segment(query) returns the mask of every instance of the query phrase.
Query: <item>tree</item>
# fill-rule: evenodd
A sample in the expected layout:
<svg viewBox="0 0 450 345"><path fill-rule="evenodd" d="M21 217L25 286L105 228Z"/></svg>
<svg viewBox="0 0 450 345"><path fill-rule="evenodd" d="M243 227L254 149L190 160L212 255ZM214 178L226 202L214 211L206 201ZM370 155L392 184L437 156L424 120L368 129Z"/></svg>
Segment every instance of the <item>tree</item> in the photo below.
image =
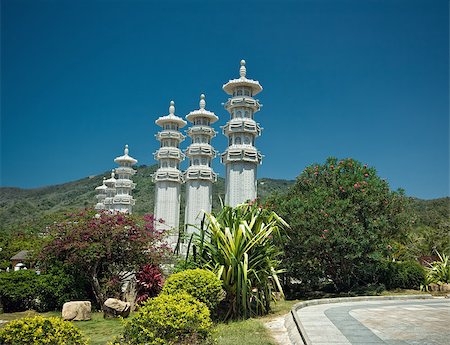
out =
<svg viewBox="0 0 450 345"><path fill-rule="evenodd" d="M386 181L378 177L375 169L352 159L339 160L330 157L323 165L315 164L306 168L297 179L295 184L286 195L275 196L271 199L276 211L292 226L288 231L288 235L282 243L284 249L289 281L293 278L301 281L304 287L315 288L319 282L330 281L337 290L348 290L374 281L378 264L388 253L391 241L398 241L402 240L411 224L411 218L408 213L407 200L401 191L391 192Z"/></svg>
<svg viewBox="0 0 450 345"><path fill-rule="evenodd" d="M141 265L149 263L158 264L168 252L168 247L162 243L162 233L154 229L154 220L152 216L145 216L142 222L129 215L123 214L113 214L106 212L99 212L92 210L87 210L78 214L72 214L64 221L53 225L50 229L52 239L43 249L41 257L47 265L52 265L56 260L76 268L88 279L97 302L101 306L110 293L120 292L120 288L125 280L129 277L130 273L137 272Z"/></svg>

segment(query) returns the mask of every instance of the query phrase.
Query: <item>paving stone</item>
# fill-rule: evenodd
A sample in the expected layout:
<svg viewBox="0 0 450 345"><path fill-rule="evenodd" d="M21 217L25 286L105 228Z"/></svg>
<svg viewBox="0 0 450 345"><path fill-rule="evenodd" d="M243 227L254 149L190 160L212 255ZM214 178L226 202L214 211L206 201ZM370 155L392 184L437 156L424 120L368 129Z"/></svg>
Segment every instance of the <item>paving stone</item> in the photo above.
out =
<svg viewBox="0 0 450 345"><path fill-rule="evenodd" d="M307 336L313 345L331 344L336 345L346 344L361 345L377 344L400 345L437 345L450 344L450 301L446 299L420 299L414 300L405 298L400 300L391 299L387 300L366 300L362 298L357 302L350 302L343 300L339 303L318 304L312 303L308 306L297 310L296 314L306 332Z"/></svg>

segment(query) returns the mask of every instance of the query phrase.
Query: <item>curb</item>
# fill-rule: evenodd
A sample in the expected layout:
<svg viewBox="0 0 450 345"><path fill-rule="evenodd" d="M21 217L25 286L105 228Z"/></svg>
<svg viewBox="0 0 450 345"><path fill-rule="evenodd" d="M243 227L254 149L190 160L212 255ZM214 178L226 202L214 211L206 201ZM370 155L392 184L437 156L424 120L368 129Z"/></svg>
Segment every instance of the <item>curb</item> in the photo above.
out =
<svg viewBox="0 0 450 345"><path fill-rule="evenodd" d="M292 344L297 345L312 345L312 343L308 337L297 313L298 310L309 306L324 304L330 304L344 302L376 301L379 300L398 300L421 299L431 299L434 297L429 294L422 294L418 295L407 295L385 296L364 296L352 297L330 298L312 300L296 303L291 309L291 311L286 318L285 322ZM291 324L295 324L295 327Z"/></svg>

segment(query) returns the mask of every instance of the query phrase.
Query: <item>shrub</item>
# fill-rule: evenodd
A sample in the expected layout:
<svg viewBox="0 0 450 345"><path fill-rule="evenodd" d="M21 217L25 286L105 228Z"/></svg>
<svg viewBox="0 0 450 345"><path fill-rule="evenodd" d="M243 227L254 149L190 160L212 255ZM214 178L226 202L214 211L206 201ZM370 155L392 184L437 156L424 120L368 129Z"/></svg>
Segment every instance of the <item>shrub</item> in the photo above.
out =
<svg viewBox="0 0 450 345"><path fill-rule="evenodd" d="M45 273L37 274L32 270L24 270L13 272L4 272L0 273L0 299L5 312L10 312L23 311L29 309L34 309L40 312L52 310L60 309L65 302L75 299L86 299L85 290L85 286L82 279L75 279L73 275L65 271L60 267L55 266Z"/></svg>
<svg viewBox="0 0 450 345"><path fill-rule="evenodd" d="M272 289L277 290L283 297L283 292L277 275L282 271L278 269L280 262L278 258L282 253L273 241L280 237L281 229L289 225L275 213L252 202L239 205L234 208L226 206L217 214L206 214L207 220L201 230L197 241L198 259L203 266L216 273L222 282L226 295L226 299L223 304L223 318L246 318L256 315L263 315L269 313L272 297Z"/></svg>
<svg viewBox="0 0 450 345"><path fill-rule="evenodd" d="M157 296L161 291L162 287L164 283L164 278L161 271L157 265L147 264L142 267L140 271L136 275L136 280L138 293L137 296L137 303L141 303L149 298Z"/></svg>
<svg viewBox="0 0 450 345"><path fill-rule="evenodd" d="M442 256L438 251L437 253L440 260L430 263L426 273L426 281L423 285L427 286L431 283L441 285L445 284L450 283L450 262L449 257L443 253Z"/></svg>
<svg viewBox="0 0 450 345"><path fill-rule="evenodd" d="M77 345L87 345L88 341L76 327L71 322L65 321L55 317L47 318L40 316L36 316L15 320L10 322L2 329L0 329L0 343L5 345L28 344Z"/></svg>
<svg viewBox="0 0 450 345"><path fill-rule="evenodd" d="M168 278L163 288L162 292L166 294L173 294L181 291L185 291L200 301L206 304L211 311L215 310L215 309L222 298L222 283L213 272L201 269L194 269L192 270L188 270L173 274Z"/></svg>
<svg viewBox="0 0 450 345"><path fill-rule="evenodd" d="M4 272L0 273L0 298L5 312L9 312L22 311L33 308L33 302L37 293L38 280L39 276L32 270L20 270L22 271L10 272Z"/></svg>
<svg viewBox="0 0 450 345"><path fill-rule="evenodd" d="M397 261L395 262L388 262L383 266L382 271L380 275L381 281L386 287L388 289L402 288L407 289L418 289L424 283L425 279L425 272L422 266L418 263L414 261Z"/></svg>
<svg viewBox="0 0 450 345"><path fill-rule="evenodd" d="M134 318L125 323L123 335L120 339L116 340L115 344L125 344L129 345L140 344L156 345L175 344L200 344L210 336L212 324L210 317L210 313L206 305L200 302L186 292L179 292L172 295L162 294L157 297L147 300L138 311Z"/></svg>

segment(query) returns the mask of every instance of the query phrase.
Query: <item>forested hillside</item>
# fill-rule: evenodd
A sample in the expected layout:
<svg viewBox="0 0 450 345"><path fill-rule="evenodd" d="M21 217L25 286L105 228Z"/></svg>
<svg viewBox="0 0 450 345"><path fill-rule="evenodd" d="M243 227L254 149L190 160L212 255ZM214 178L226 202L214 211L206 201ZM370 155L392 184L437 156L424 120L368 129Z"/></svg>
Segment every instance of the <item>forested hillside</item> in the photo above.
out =
<svg viewBox="0 0 450 345"><path fill-rule="evenodd" d="M79 180L58 185L35 189L0 188L0 228L5 229L18 224L41 218L46 215L66 211L91 207L95 206L95 188L101 184L103 177L109 177L109 171L96 176L83 178ZM157 165L151 166L140 166L136 168L137 172L133 179L136 184L136 189L132 192L136 202L133 212L139 215L153 212L154 206L154 184L151 178L151 174L156 171ZM258 194L263 199L268 195L277 191L281 192L286 191L293 181L262 178L258 182ZM213 185L213 208L217 209L220 205L220 198L224 199L225 189L223 178L218 178L218 182ZM184 195L182 194L181 220L183 219L184 209Z"/></svg>

